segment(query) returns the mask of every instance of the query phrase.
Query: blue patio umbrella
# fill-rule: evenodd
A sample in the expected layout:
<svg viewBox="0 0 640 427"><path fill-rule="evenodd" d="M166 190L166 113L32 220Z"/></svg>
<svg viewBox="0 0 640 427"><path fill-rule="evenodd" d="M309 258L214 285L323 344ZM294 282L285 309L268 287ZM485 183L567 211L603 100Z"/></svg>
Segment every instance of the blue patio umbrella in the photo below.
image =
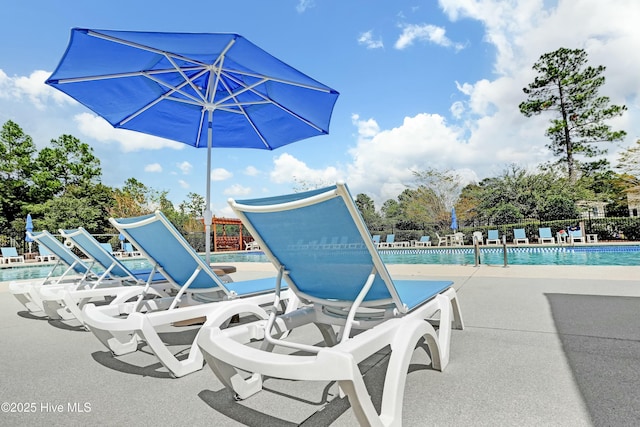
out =
<svg viewBox="0 0 640 427"><path fill-rule="evenodd" d="M137 131L181 142L199 148L207 148L207 171L204 219L206 227L206 254L209 262L211 213L210 192L211 148L216 147L253 148L271 150L299 140L328 133L332 111L339 93L279 60L238 34L171 33L72 29L69 45L60 63L46 83L66 93L105 119L114 127Z"/></svg>
<svg viewBox="0 0 640 427"><path fill-rule="evenodd" d="M25 229L27 233L25 235L25 241L28 243L29 247L29 253L31 253L33 239L31 238L29 233L33 232L33 225L32 218L30 214L28 214L26 218L26 224Z"/></svg>
<svg viewBox="0 0 640 427"><path fill-rule="evenodd" d="M456 215L455 206L451 211L451 229L454 230L454 231L458 229L457 217Z"/></svg>
<svg viewBox="0 0 640 427"><path fill-rule="evenodd" d="M118 237L120 242L120 245L121 249L124 249L124 241L126 238L121 232Z"/></svg>

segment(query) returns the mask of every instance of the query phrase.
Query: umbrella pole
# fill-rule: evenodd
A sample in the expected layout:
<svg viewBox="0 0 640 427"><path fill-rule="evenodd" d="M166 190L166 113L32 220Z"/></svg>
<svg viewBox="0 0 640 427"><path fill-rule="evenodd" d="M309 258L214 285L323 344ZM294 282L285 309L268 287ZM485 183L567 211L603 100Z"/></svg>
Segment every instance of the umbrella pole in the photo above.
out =
<svg viewBox="0 0 640 427"><path fill-rule="evenodd" d="M212 138L212 121L213 111L208 109L207 149L207 159L206 186L205 205L205 209L203 214L205 226L205 260L208 266L210 265L211 243L211 232L212 212L210 206L211 179L210 175L211 171L211 160Z"/></svg>

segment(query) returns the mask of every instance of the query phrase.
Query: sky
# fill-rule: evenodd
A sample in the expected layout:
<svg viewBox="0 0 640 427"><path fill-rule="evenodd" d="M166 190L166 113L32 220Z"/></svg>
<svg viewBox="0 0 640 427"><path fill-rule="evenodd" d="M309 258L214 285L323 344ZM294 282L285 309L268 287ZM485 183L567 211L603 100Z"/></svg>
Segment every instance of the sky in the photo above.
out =
<svg viewBox="0 0 640 427"><path fill-rule="evenodd" d="M103 184L119 188L131 177L154 189L166 192L175 205L187 199L188 192L204 195L206 184L206 150L125 130L117 130L83 106L43 83L60 62L73 27L139 31L239 33L277 58L341 93L332 114L329 134L306 139L274 150L214 149L212 161L211 199L214 216L233 217L226 200L272 196L292 192L302 187L345 181L353 194L366 193L379 206L415 183L414 172L433 169L454 171L468 183L501 174L511 163L530 168L553 159L544 134L552 115L525 118L517 107L526 98L522 90L536 77L532 67L542 54L561 48L585 49L591 66L605 65L606 82L599 93L629 108L623 116L608 122L613 128L627 131L625 141L609 146L609 159L615 166L618 154L640 138L640 56L636 54L640 41L640 3L636 0L500 0L400 0L388 1L354 0L246 0L201 2L197 5L164 0L91 2L84 0L34 1L3 4L3 23L0 27L0 123L15 121L40 149L63 134L70 134L90 145L101 162Z"/></svg>

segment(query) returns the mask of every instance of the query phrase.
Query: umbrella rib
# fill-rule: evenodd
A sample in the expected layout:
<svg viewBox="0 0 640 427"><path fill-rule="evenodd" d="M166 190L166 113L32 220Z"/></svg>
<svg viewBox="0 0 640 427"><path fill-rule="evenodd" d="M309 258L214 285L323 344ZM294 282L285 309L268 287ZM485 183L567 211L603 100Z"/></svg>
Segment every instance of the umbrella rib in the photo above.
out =
<svg viewBox="0 0 640 427"><path fill-rule="evenodd" d="M187 84L189 79L177 86L173 86L168 83L149 75L150 76L144 75L148 78L159 84L171 89L171 91L165 95L169 95L176 92L186 97L191 99L198 105L202 105L201 101L206 102L206 100L202 98L198 98L180 90L183 87ZM208 70L202 70L194 76L194 79L199 77L203 75ZM196 92L201 93L197 88L195 88Z"/></svg>
<svg viewBox="0 0 640 427"><path fill-rule="evenodd" d="M201 103L194 99L194 103L187 102L186 100L181 100L173 98L170 98L171 94L177 92L186 96L191 97L185 93L180 91L181 88L188 84L188 81L182 82L179 86L174 87L160 80L151 79L171 89L170 91L165 93L161 96L157 98L123 119L115 126L121 126L128 122L149 109L155 105L163 100L172 100L191 104L196 105L201 105ZM205 72L204 70L199 74L203 74Z"/></svg>
<svg viewBox="0 0 640 427"><path fill-rule="evenodd" d="M166 51L141 44L129 41L97 32L92 30L87 30L87 34L94 37L99 38L120 44L162 55L171 55L181 60L202 66L207 66L207 64L203 62L181 55Z"/></svg>
<svg viewBox="0 0 640 427"><path fill-rule="evenodd" d="M261 74L253 73L245 71L229 69L222 69L226 76L231 76L231 74L238 74L256 78L275 82L308 89L328 93L334 92L329 88L324 87L320 87L289 80L272 77Z"/></svg>
<svg viewBox="0 0 640 427"><path fill-rule="evenodd" d="M207 101L204 96L198 88L193 82L193 80L188 77L181 68L175 62L172 57L167 54L166 57L169 62L173 65L175 69L183 78L189 85L200 97L203 101ZM197 73L194 79L203 74L204 73Z"/></svg>
<svg viewBox="0 0 640 427"><path fill-rule="evenodd" d="M310 121L299 115L290 110L279 103L267 97L263 94L252 89L257 85L252 85L250 88L251 92L255 94L269 103L273 104L297 119L318 131L322 133L327 133L327 131L321 128ZM243 86L243 82L228 74L227 77L239 84ZM244 115L247 116L243 108L242 110ZM261 81L260 83L265 83L265 81ZM266 81L271 80L267 78ZM268 145L265 140L265 144ZM254 128L253 123L251 122Z"/></svg>
<svg viewBox="0 0 640 427"><path fill-rule="evenodd" d="M156 70L143 70L128 72L89 76L56 79L52 82L60 84L82 82L89 81L102 80L140 76L145 76L159 74L171 73L175 72L175 69L160 69ZM203 66L195 66L184 68L185 71L196 70L202 70Z"/></svg>

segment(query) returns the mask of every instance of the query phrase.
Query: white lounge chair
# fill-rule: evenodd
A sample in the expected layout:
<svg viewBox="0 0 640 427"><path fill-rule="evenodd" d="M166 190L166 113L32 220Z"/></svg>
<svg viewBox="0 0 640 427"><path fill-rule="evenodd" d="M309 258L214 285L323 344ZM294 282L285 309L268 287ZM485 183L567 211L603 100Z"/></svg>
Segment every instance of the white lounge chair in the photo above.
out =
<svg viewBox="0 0 640 427"><path fill-rule="evenodd" d="M108 348L117 356L138 350L139 343L145 343L162 364L177 378L203 368L203 357L194 341L190 347L187 358L178 357L172 353L162 339L160 331L175 324L195 319L199 322L221 326L237 314L250 313L260 318L266 318L268 313L260 306L272 302L276 278L270 278L224 283L196 252L161 212L134 218L110 219L111 223L139 249L142 255L151 261L154 268L178 290L175 297L100 306L89 304L83 307L83 318L89 330Z"/></svg>
<svg viewBox="0 0 640 427"><path fill-rule="evenodd" d="M513 231L514 235L513 242L516 245L523 243L521 244L529 244L529 240L526 236L524 227L520 229L514 229Z"/></svg>
<svg viewBox="0 0 640 427"><path fill-rule="evenodd" d="M572 244L579 243L584 243L586 242L584 234L582 233L582 229L579 228L575 230L569 230L568 234L570 243Z"/></svg>
<svg viewBox="0 0 640 427"><path fill-rule="evenodd" d="M208 365L226 387L233 390L239 399L245 399L262 389L262 376L293 380L337 381L341 389L348 397L357 418L362 425L397 425L401 423L404 386L412 353L422 338L428 347L433 369L441 370L447 367L452 324L461 330L463 326L455 291L450 281L405 280L398 281L391 278L374 245L349 191L343 183L334 186L307 192L258 200L230 201L230 205L262 247L267 257L279 271L283 281L307 306L282 315L272 312L268 320L249 323L225 329L213 326L202 327L197 343L203 351ZM364 360L385 348L391 349L382 397L381 414L377 413L358 366ZM336 250L311 245L308 251L288 250L289 245L301 238L305 241L318 241L329 232L345 235L352 246ZM294 340L294 336L304 339L305 334L290 334L286 340L281 337L282 333L304 325L318 327L324 339L323 345ZM239 371L253 373L247 380ZM274 303L278 303L279 282ZM434 324L439 325L437 333Z"/></svg>
<svg viewBox="0 0 640 427"><path fill-rule="evenodd" d="M42 301L41 292L43 287L60 290L67 288L74 289L94 286L97 282L98 277L89 266L59 240L46 230L39 232L28 232L29 236L40 246L44 246L56 255L56 262L52 267L46 277L39 281L21 282L11 282L8 289L29 312L46 314L48 309ZM58 276L54 276L61 266L66 266L65 270ZM49 314L53 314L56 310L50 310Z"/></svg>
<svg viewBox="0 0 640 427"><path fill-rule="evenodd" d="M416 241L414 245L416 247L426 247L431 246L430 236L426 235L420 238L420 240Z"/></svg>
<svg viewBox="0 0 640 427"><path fill-rule="evenodd" d="M35 258L37 262L47 262L55 260L55 254L54 254L50 251L43 245L38 245L38 254Z"/></svg>
<svg viewBox="0 0 640 427"><path fill-rule="evenodd" d="M538 243L542 244L547 243L555 244L555 239L552 234L551 230L548 226L543 228L539 228L539 232Z"/></svg>
<svg viewBox="0 0 640 427"><path fill-rule="evenodd" d="M487 236L486 243L487 245L491 244L495 244L497 245L501 243L498 230L488 230L488 234Z"/></svg>
<svg viewBox="0 0 640 427"><path fill-rule="evenodd" d="M112 246L108 243L100 243L90 234L83 227L70 230L59 230L61 235L65 238L69 247L74 247L81 251L88 259L89 268L97 267L100 272L96 280L91 285L78 288L66 287L61 288L51 287L45 287L40 290L40 295L50 317L67 320L76 319L84 324L82 312L82 307L88 303L100 303L117 304L135 299L168 297L172 286L160 273L151 268L131 270L118 259L112 255Z"/></svg>
<svg viewBox="0 0 640 427"><path fill-rule="evenodd" d="M395 242L395 234L387 234L386 239L384 242L380 242L378 246L380 248L391 248L394 246Z"/></svg>
<svg viewBox="0 0 640 427"><path fill-rule="evenodd" d="M438 246L442 246L440 245L443 244L447 245L447 237L441 237L437 232L435 233L438 240Z"/></svg>
<svg viewBox="0 0 640 427"><path fill-rule="evenodd" d="M8 264L13 263L24 263L25 261L24 256L18 255L16 247L1 247L0 251L2 255L2 258L0 258L0 262Z"/></svg>

